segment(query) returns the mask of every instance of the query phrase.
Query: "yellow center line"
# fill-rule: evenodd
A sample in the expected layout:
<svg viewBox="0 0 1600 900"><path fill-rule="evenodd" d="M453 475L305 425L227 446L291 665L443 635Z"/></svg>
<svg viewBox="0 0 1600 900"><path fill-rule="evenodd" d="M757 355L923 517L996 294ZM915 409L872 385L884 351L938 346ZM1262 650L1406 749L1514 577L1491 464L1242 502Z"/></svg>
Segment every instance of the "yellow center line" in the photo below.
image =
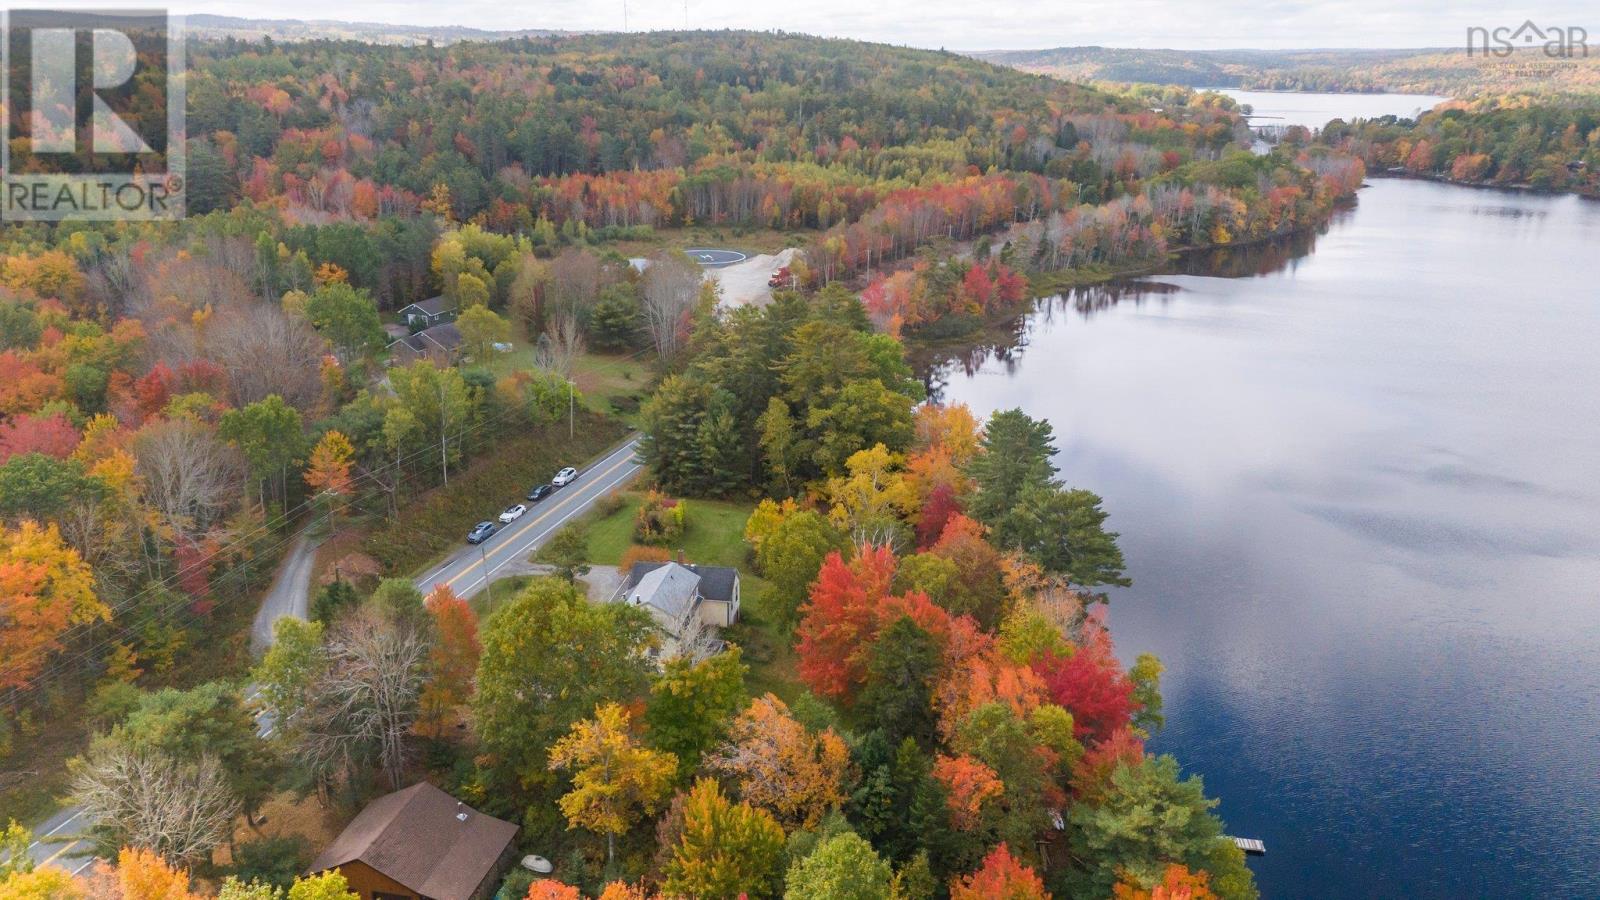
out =
<svg viewBox="0 0 1600 900"><path fill-rule="evenodd" d="M564 507L556 506L547 510L538 517L526 523L512 535L507 545L513 542L527 531L551 516L563 511ZM447 586L453 587L457 581L473 572L485 562L481 556L455 576L444 582ZM594 478L597 483L622 466L632 464L634 460L634 454L630 451L626 457L606 469Z"/></svg>
<svg viewBox="0 0 1600 900"><path fill-rule="evenodd" d="M47 866L76 846L81 842L78 840L75 840L65 845L59 850L43 861L40 865Z"/></svg>

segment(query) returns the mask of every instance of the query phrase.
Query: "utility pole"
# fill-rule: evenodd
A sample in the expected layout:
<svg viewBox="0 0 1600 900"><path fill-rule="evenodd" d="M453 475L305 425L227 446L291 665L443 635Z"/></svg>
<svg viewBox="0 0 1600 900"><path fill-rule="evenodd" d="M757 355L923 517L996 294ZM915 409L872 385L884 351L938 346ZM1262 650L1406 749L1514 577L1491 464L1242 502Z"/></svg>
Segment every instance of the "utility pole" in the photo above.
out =
<svg viewBox="0 0 1600 900"><path fill-rule="evenodd" d="M574 440L575 428L575 385L572 379L569 378L569 441Z"/></svg>
<svg viewBox="0 0 1600 900"><path fill-rule="evenodd" d="M443 476L443 484L448 485L447 438L447 422L445 402L445 393L442 375L438 380L441 427L441 465Z"/></svg>
<svg viewBox="0 0 1600 900"><path fill-rule="evenodd" d="M485 590L488 596L490 613L494 611L494 598L489 567L487 562L486 549L485 544L479 543L480 557L483 565L484 571Z"/></svg>

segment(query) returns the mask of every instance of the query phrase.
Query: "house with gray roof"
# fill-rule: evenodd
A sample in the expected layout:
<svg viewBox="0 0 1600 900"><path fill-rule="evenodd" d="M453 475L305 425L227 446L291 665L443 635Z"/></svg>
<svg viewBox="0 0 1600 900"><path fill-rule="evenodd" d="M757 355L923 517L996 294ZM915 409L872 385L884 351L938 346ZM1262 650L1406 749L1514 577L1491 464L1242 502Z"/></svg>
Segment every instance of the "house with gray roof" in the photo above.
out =
<svg viewBox="0 0 1600 900"><path fill-rule="evenodd" d="M404 306L398 312L399 320L408 324L413 333L455 319L456 306L442 296L436 296Z"/></svg>
<svg viewBox="0 0 1600 900"><path fill-rule="evenodd" d="M444 322L389 343L390 359L393 364L408 364L422 358L430 358L441 364L450 364L454 362L460 350L463 338L454 322Z"/></svg>
<svg viewBox="0 0 1600 900"><path fill-rule="evenodd" d="M639 562L630 569L614 599L649 611L670 641L665 655L671 656L686 653L697 656L720 649L721 642L714 639L715 632L736 623L739 615L740 585L738 570L730 567L697 565L680 562Z"/></svg>

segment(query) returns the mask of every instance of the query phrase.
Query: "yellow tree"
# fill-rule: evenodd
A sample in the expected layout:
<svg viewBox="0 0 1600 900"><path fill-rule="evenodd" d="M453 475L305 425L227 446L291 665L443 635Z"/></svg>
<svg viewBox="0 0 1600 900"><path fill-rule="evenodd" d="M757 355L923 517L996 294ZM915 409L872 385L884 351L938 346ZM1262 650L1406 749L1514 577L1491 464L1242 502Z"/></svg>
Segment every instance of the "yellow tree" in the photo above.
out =
<svg viewBox="0 0 1600 900"><path fill-rule="evenodd" d="M700 779L684 801L681 834L665 870L664 894L675 897L694 897L700 900L732 900L744 897L760 900L776 895L779 884L785 837L783 829L769 813L744 802L735 805L723 796L714 779Z"/></svg>
<svg viewBox="0 0 1600 900"><path fill-rule="evenodd" d="M352 488L350 467L354 454L354 448L348 437L336 430L330 430L319 441L311 453L304 475L307 485L314 491L341 496L349 494Z"/></svg>
<svg viewBox="0 0 1600 900"><path fill-rule="evenodd" d="M29 871L15 871L0 881L0 900L85 900L87 887L83 882L57 866L45 866Z"/></svg>
<svg viewBox="0 0 1600 900"><path fill-rule="evenodd" d="M844 741L831 728L815 734L790 715L787 706L771 693L754 701L730 726L728 739L708 760L709 767L734 779L745 801L769 810L787 827L814 827L829 810L836 808L846 799L845 784L849 769L849 753Z"/></svg>
<svg viewBox="0 0 1600 900"><path fill-rule="evenodd" d="M575 722L568 734L551 747L549 765L552 770L573 770L573 789L558 801L572 828L584 828L607 835L608 861L614 857L615 836L624 833L643 814L654 814L665 800L677 769L677 756L641 746L630 732L630 715L616 702L597 705L594 718Z"/></svg>
<svg viewBox="0 0 1600 900"><path fill-rule="evenodd" d="M120 850L115 868L103 862L98 865L90 885L90 897L114 897L120 900L202 900L201 896L192 890L189 872L169 865L154 851L124 847Z"/></svg>
<svg viewBox="0 0 1600 900"><path fill-rule="evenodd" d="M915 490L902 471L905 458L888 450L884 444L878 443L872 447L858 451L846 459L847 475L828 479L826 493L831 504L830 517L840 530L850 534L859 542L878 544L892 543L903 519L917 509L918 501Z"/></svg>
<svg viewBox="0 0 1600 900"><path fill-rule="evenodd" d="M6 624L0 631L0 688L26 688L41 669L47 656L61 649L63 635L69 627L110 619L110 610L94 593L93 573L75 550L64 543L55 523L43 527L26 519L13 531L0 526L0 621Z"/></svg>

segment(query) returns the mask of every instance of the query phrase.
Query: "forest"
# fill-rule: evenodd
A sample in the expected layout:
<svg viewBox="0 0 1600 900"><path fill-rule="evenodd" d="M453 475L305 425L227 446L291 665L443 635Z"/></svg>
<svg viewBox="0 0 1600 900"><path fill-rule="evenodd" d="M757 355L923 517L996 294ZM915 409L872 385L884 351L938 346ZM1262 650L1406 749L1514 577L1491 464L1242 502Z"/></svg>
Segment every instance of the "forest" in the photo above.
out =
<svg viewBox="0 0 1600 900"><path fill-rule="evenodd" d="M522 825L527 844L560 848L569 888L617 896L809 896L837 870L874 872L867 896L1206 896L1253 897L1250 878L1197 781L1143 747L1160 723L1156 660L1121 668L1102 622L1099 589L1128 579L1098 496L1055 479L1049 427L1016 410L980 425L964 410L927 406L901 340L957 335L1017 308L1054 280L1147 270L1186 250L1251 243L1315 228L1361 185L1364 147L1288 143L1258 156L1238 110L1217 95L1110 92L1001 68L953 54L782 34L689 33L550 37L398 47L347 41L194 41L189 86L190 217L178 223L5 224L0 242L0 816L29 822L66 799L103 811L91 839L113 863L23 896L325 896L343 889L302 879L306 847L259 831L260 809L285 798L346 819L375 793L424 777ZM573 584L590 562L581 529L551 543L557 577L533 580L493 614L447 591L422 594L408 580L447 551L488 504L609 446L638 428L656 511L709 501L748 519L737 562L755 584L752 623L720 657L645 664L659 637L626 610L591 606ZM793 285L764 307L728 308L681 249L693 234L799 248ZM283 622L265 658L251 658L248 621L287 549L304 534L320 542L311 622ZM454 312L460 347L446 355L409 351L405 305L436 296ZM195 800L180 829L136 804L174 796ZM624 783L599 782L592 751L637 761ZM514 685L567 673L548 688L570 702L530 706ZM0 869L0 883L39 884L56 870ZM735 859L705 849L748 840ZM588 661L553 639L591 643ZM256 715L285 723L263 738ZM1167 825L1138 826L1154 806Z"/></svg>
<svg viewBox="0 0 1600 900"><path fill-rule="evenodd" d="M1325 143L1362 158L1372 171L1442 178L1458 183L1530 188L1545 191L1600 195L1600 103L1536 104L1505 98L1468 104L1451 104L1423 115L1416 123L1384 119L1330 124L1319 137Z"/></svg>
<svg viewBox="0 0 1600 900"><path fill-rule="evenodd" d="M1584 53L1562 58L1546 55L1542 47L1516 48L1506 56L1482 54L1483 38L1477 38L1478 54L1466 54L1468 35L1462 31L1458 47L1422 49L1217 50L1177 50L1134 48L1066 47L1043 50L998 51L973 54L980 59L1078 82L1147 83L1203 88L1235 88L1251 90L1374 93L1421 93L1473 99L1508 94L1553 97L1591 94L1600 80L1600 60Z"/></svg>

